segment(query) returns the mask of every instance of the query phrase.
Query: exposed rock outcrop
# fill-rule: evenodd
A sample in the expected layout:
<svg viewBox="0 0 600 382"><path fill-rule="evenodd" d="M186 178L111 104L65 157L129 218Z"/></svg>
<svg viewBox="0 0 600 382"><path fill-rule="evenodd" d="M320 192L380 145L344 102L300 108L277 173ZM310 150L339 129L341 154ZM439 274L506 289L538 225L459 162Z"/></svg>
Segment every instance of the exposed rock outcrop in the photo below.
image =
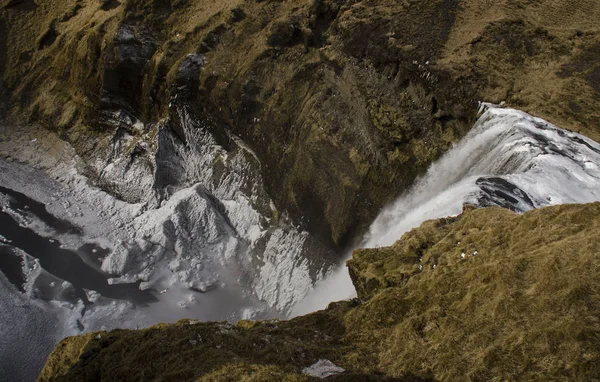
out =
<svg viewBox="0 0 600 382"><path fill-rule="evenodd" d="M109 157L111 138L128 134L146 141L159 121L168 119L170 128L178 132L178 123L168 106L181 97L223 137L228 130L242 138L259 156L267 190L279 208L325 241L341 247L365 227L381 207L406 187L471 126L477 101L505 102L598 140L598 50L600 6L596 1L500 1L440 0L424 2L316 0L293 2L267 1L170 1L129 0L104 2L76 0L38 2L4 0L0 7L0 38L2 82L11 95L9 102L12 117L39 121L62 134L92 166L89 176L101 176L93 162Z"/></svg>
<svg viewBox="0 0 600 382"><path fill-rule="evenodd" d="M0 118L11 122L2 126L4 135L17 142L30 126L44 126L69 143L83 160L77 167L97 186L141 210L132 242L119 248L131 256L109 255L103 269L130 281L146 281L147 260L169 262L169 269L192 288L206 292L215 280L201 272L202 253L186 259L179 248L195 246L190 237L206 228L210 240L201 249L216 249L222 259L230 258L229 232L254 254L241 259L256 297L284 312L336 261L331 249L340 250L365 229L383 206L403 191L472 126L479 101L503 102L600 141L598 126L600 97L600 3L594 0L428 0L305 0L295 1L121 0L0 0ZM382 380L531 379L542 375L551 379L588 380L598 375L598 246L599 206L595 205L549 208L519 216L500 209L469 211L460 216L427 223L391 247L357 251L348 267L360 298L287 322L242 322L237 326L183 322L138 331L97 333L65 340L52 355L40 379L72 380L173 378L307 380L303 371L318 363L347 370L331 379ZM178 221L155 219L161 207L197 223L173 233ZM49 140L35 145L38 153L55 149ZM202 224L206 216L218 217L223 225ZM492 178L477 180L483 191ZM295 277L309 280L298 289ZM316 258L322 267L309 267ZM184 273L193 264L198 272ZM14 151L17 144L2 145ZM6 134L6 126L18 127Z"/></svg>
<svg viewBox="0 0 600 382"><path fill-rule="evenodd" d="M328 309L286 321L241 321L235 326L219 323L198 323L185 320L173 325L161 325L139 331L118 330L64 339L51 355L40 377L41 381L178 379L183 380L310 380L302 371L320 360L327 360L346 371L329 378L333 380L387 380L402 381L459 380L467 376L473 381L542 379L549 380L590 381L599 375L600 348L598 343L600 298L597 282L599 269L600 202L586 205L566 205L541 209L519 215L501 208L467 209L458 217L430 221L405 235L392 247L373 250L358 250L348 265L359 296L356 300L331 304Z"/></svg>

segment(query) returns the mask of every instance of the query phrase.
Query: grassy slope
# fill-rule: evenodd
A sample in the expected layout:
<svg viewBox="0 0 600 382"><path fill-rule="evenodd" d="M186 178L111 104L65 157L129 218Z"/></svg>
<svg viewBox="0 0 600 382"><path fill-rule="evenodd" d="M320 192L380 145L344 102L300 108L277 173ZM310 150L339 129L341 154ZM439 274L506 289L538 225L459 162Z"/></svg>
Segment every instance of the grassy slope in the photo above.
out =
<svg viewBox="0 0 600 382"><path fill-rule="evenodd" d="M61 134L88 162L105 156L116 127L103 120L107 106L105 99L117 99L151 130L153 122L170 116L168 105L176 90L172 87L179 63L190 53L203 52L207 60L191 102L220 129L223 125L243 138L260 157L268 189L278 207L325 240L342 247L356 232L360 232L384 205L404 189L471 126L477 101L503 101L599 140L597 105L600 99L599 29L600 5L594 0L561 1L553 0L448 0L416 1L378 0L226 1L198 0L161 2L146 0L109 1L105 7L95 0L1 0L0 5L0 28L8 33L0 39L0 67L5 67L3 82L9 93L12 115L39 122ZM150 53L131 69L131 64L114 58L119 49L113 37L121 24L129 25Z"/></svg>
<svg viewBox="0 0 600 382"><path fill-rule="evenodd" d="M565 128L580 132L598 141L600 137L597 121L600 116L597 106L600 100L600 25L596 22L600 17L600 3L594 0L578 0L574 1L554 0L515 1L507 0L497 1L460 1L462 9L445 47L442 62L453 65L453 70L474 72L486 79L486 86L481 91L481 98L495 102L506 101L508 105L524 110Z"/></svg>
<svg viewBox="0 0 600 382"><path fill-rule="evenodd" d="M600 374L600 241L600 203L584 205L568 205L546 208L519 215L500 208L467 209L459 217L428 221L388 248L358 250L348 264L360 298L353 301L332 304L328 309L288 321L257 322L243 321L236 326L214 323L194 323L186 321L137 331L117 330L64 339L51 355L40 377L41 381L118 380L158 380L255 381L308 380L299 372L320 358L326 358L349 371L331 380L395 380L399 381L442 380L502 381L535 380L594 381Z"/></svg>

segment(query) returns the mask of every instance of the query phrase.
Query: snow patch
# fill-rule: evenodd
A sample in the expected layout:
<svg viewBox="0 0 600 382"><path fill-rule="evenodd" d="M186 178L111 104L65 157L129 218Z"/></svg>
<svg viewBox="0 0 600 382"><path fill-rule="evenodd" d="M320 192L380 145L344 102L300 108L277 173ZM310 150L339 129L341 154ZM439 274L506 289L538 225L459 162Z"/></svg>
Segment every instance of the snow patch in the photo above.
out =
<svg viewBox="0 0 600 382"><path fill-rule="evenodd" d="M341 368L330 361L325 359L321 359L312 365L302 370L302 373L311 377L322 379L345 372L345 369Z"/></svg>

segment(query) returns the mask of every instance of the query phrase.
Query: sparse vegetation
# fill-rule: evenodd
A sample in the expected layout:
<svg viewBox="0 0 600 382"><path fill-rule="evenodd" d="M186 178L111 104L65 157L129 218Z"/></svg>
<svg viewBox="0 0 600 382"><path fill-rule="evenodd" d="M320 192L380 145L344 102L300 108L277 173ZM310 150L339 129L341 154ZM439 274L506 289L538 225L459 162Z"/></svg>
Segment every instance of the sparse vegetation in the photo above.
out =
<svg viewBox="0 0 600 382"><path fill-rule="evenodd" d="M384 380L407 381L440 380L504 381L533 380L594 381L600 374L600 256L600 203L585 205L566 205L536 210L520 215L501 208L466 209L461 216L430 221L411 231L389 248L358 250L348 265L359 295L357 300L331 304L328 309L287 321L241 322L236 326L223 323L195 323L185 320L173 325L162 325L139 331L119 330L64 339L50 357L39 381L120 380L279 381L309 380L300 371L323 357L348 370L331 380Z"/></svg>
<svg viewBox="0 0 600 382"><path fill-rule="evenodd" d="M309 230L329 247L342 248L368 225L383 206L404 190L472 126L478 101L502 102L599 141L600 99L600 2L593 0L402 0L300 0L296 1L190 0L155 1L149 0L0 0L0 110L23 137L37 134L22 127L42 125L70 143L85 164L80 166L94 182L95 160L106 157L115 136L134 136L127 151L154 150L158 127L177 130L178 117L171 106L176 96L184 97L194 119L208 121L216 134L228 129L242 139L259 157L267 189L279 211ZM392 247L357 251L348 266L360 299L330 305L329 309L285 322L245 322L233 327L223 324L182 322L136 331L119 330L65 339L50 357L39 380L308 380L299 370L324 357L349 371L331 380L545 380L592 381L600 376L600 330L599 261L600 205L550 207L521 216L496 208L466 211L462 216L429 222L407 234ZM40 139L37 150L59 150L53 139ZM117 189L108 182L99 184L109 191ZM143 131L132 130L138 120ZM184 61L189 69L181 76Z"/></svg>
<svg viewBox="0 0 600 382"><path fill-rule="evenodd" d="M508 0L492 2L464 0L407 1L381 0L224 1L174 1L166 4L143 0L98 2L93 0L7 1L0 2L0 44L0 67L12 117L40 123L59 132L89 164L106 155L108 137L130 127L110 117L116 110L143 122L149 132L158 121L174 120L168 107L179 88L173 86L178 68L188 54L204 54L204 64L188 100L203 118L208 117L220 129L227 127L248 143L261 159L268 188L279 211L287 211L295 221L302 223L324 241L342 247L366 226L382 206L403 190L471 126L478 101L504 102L557 124L600 140L597 124L599 95L597 82L600 3L582 0L576 2Z"/></svg>

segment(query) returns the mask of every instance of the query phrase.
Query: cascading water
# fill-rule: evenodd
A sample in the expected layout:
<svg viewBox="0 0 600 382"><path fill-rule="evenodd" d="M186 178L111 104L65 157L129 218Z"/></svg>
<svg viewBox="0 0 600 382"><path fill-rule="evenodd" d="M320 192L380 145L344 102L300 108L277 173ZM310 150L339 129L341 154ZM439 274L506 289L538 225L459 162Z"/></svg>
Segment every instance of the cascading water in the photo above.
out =
<svg viewBox="0 0 600 382"><path fill-rule="evenodd" d="M464 202L480 206L500 206L519 212L551 205L600 201L600 145L581 135L563 130L543 120L513 109L505 109L489 104L482 104L480 118L469 134L459 143L429 168L427 172L411 189L382 211L372 224L360 246L364 248L390 246L406 232L419 226L423 221L460 214ZM304 301L294 308L292 316L300 315L323 308L330 302L355 297L355 292L346 268L342 266L317 285Z"/></svg>
<svg viewBox="0 0 600 382"><path fill-rule="evenodd" d="M311 285L331 269L331 256L306 256L306 251L315 253L309 234L276 216L271 200L263 189L258 158L233 135L227 149L218 144L206 126L189 115L184 107L175 106L187 144L165 129L158 129L155 152L140 145L133 156L125 150L134 145L133 137L121 137L108 163L98 163L103 181L116 186L118 194L144 197L148 187L161 195L128 204L92 187L68 165L48 171L52 177L62 177L63 182L56 182L43 172L16 163L0 162L0 252L0 299L6 308L0 310L0 327L12 329L1 334L0 365L12 364L3 354L31 354L30 369L6 371L13 376L30 374L33 378L48 352L61 337L86 331L119 327L135 328L186 317L207 320L247 318L262 310L262 317L291 311L292 316L324 308L329 302L353 297L354 289L344 266L311 289ZM361 247L387 246L426 220L460 213L464 202L483 206L498 205L520 212L546 205L600 200L600 145L580 135L564 131L544 121L518 111L483 104L481 118L467 136L428 170L412 189L380 213L363 240Z"/></svg>

